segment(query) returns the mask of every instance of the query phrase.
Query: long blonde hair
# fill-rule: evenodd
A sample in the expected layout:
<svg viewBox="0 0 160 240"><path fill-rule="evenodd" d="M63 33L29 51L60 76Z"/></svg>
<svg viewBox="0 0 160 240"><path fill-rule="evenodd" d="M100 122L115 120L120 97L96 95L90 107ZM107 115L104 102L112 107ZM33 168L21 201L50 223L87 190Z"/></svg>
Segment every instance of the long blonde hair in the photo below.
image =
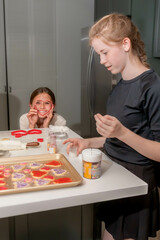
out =
<svg viewBox="0 0 160 240"><path fill-rule="evenodd" d="M149 64L147 62L147 56L144 47L144 43L141 38L140 34L137 27L133 24L129 17L125 16L126 15L115 13L113 13L106 16L105 16L92 26L89 33L89 40L91 45L94 38L98 38L102 40L106 44L110 42L120 43L127 36L130 40L133 54L137 55L137 56L141 62L145 67L149 68Z"/></svg>

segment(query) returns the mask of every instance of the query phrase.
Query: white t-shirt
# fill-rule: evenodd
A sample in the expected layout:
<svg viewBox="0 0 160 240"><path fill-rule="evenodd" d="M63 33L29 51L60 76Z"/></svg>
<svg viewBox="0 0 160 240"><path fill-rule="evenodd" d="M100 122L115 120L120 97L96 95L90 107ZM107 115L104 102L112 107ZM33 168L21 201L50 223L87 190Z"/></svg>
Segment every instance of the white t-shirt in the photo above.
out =
<svg viewBox="0 0 160 240"><path fill-rule="evenodd" d="M60 115L56 113L54 113L54 115L49 125L61 126L65 126L66 124L66 120ZM26 113L21 116L19 121L20 125L20 129L29 129L29 121L27 117L27 114L29 113ZM36 126L37 128L37 125Z"/></svg>

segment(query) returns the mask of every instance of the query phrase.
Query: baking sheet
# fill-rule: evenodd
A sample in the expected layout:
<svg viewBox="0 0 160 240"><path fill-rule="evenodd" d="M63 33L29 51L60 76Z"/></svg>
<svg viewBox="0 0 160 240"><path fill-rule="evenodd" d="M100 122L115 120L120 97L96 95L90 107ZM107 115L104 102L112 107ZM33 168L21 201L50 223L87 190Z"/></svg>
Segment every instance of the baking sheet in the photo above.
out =
<svg viewBox="0 0 160 240"><path fill-rule="evenodd" d="M69 162L65 157L63 154L42 154L44 155L26 156L7 158L2 158L0 159L0 195L5 194L13 194L17 193L34 191L54 189L61 188L77 186L77 185L82 184L81 183L83 179L82 178L76 170ZM61 166L57 167L49 166L50 170L47 172L45 176L49 175L54 177L56 179L50 182L46 185L36 185L38 181L36 180L38 179L33 177L31 172L35 171L40 171L41 168L46 167L47 167L45 164L52 161L55 160L61 163ZM60 179L61 178L69 178L73 181L72 182L62 183L55 183L55 180ZM66 172L63 175L57 176L54 173L54 169L62 169ZM17 173L24 174L22 179L20 180L15 181L15 176L17 176L16 172ZM1 177L8 174L6 172L10 173L9 178L8 176L3 179ZM33 165L37 165L40 164L40 166L36 168L32 168L35 166ZM3 187L7 187L8 189L3 191ZM30 169L31 173L26 171L26 169ZM1 185L1 184L4 180L5 185ZM21 170L16 171L19 167ZM27 186L21 187L26 184L27 182ZM39 179L45 179L44 177L43 177ZM43 182L43 180L42 181L40 180L39 182Z"/></svg>

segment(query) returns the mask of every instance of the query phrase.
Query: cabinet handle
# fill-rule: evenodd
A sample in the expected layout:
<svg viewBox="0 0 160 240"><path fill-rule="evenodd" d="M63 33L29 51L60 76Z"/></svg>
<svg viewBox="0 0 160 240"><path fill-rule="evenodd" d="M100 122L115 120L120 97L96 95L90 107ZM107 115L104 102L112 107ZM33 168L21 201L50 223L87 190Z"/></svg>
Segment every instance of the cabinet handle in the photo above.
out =
<svg viewBox="0 0 160 240"><path fill-rule="evenodd" d="M12 87L10 85L9 87L9 93L13 92L12 91Z"/></svg>

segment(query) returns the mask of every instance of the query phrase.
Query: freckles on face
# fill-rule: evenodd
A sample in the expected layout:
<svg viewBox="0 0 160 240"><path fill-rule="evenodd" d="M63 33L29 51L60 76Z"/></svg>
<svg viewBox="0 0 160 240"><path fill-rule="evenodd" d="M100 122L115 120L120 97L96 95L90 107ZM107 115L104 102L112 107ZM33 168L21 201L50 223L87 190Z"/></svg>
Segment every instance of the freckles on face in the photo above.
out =
<svg viewBox="0 0 160 240"><path fill-rule="evenodd" d="M36 109L39 117L42 118L46 117L46 116L51 109L53 105L51 97L46 93L42 93L40 94L39 94L34 98L31 107L32 105L32 108Z"/></svg>

